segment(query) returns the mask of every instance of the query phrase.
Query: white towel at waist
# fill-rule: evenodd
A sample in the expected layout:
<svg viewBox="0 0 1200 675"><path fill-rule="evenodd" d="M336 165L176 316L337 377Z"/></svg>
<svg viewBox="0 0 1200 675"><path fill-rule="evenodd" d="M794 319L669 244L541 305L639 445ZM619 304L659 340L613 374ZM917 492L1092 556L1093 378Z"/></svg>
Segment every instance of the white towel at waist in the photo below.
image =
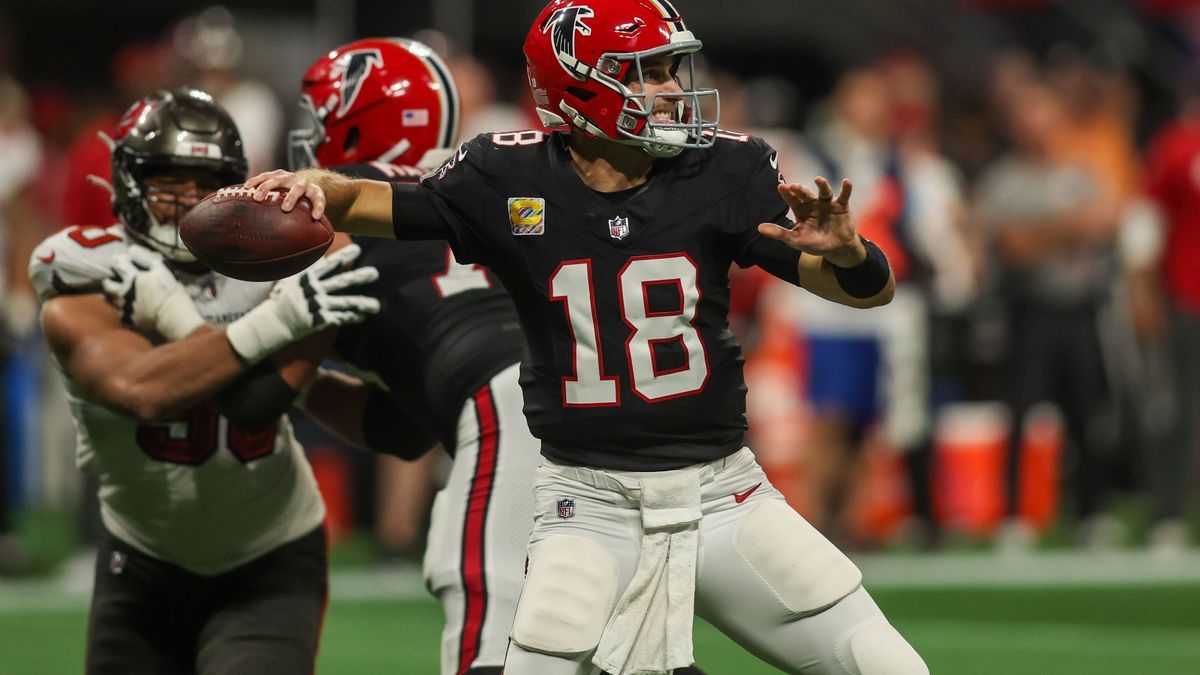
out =
<svg viewBox="0 0 1200 675"><path fill-rule="evenodd" d="M693 661L692 634L700 507L700 471L697 466L640 477L643 533L639 563L633 578L604 628L592 663L613 675L635 675L669 673L673 669L691 665Z"/></svg>

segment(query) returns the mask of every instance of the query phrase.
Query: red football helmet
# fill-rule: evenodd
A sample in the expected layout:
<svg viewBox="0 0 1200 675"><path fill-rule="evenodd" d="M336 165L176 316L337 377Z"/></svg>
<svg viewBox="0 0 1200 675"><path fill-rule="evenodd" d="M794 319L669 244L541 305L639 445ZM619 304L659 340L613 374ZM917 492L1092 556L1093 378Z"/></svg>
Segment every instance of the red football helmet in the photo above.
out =
<svg viewBox="0 0 1200 675"><path fill-rule="evenodd" d="M333 50L316 61L302 77L300 108L311 118L313 128L292 130L289 139L289 165L294 169L374 161L417 166L440 163L457 137L459 118L458 94L447 67L428 46L412 40L375 38L356 41ZM425 160L425 154L435 150L440 157Z"/></svg>
<svg viewBox="0 0 1200 675"><path fill-rule="evenodd" d="M694 55L703 45L685 26L682 18L668 0L554 0L537 17L527 36L524 47L530 81L537 112L543 124L552 127L572 124L590 134L641 147L654 157L676 156L683 148L704 148L712 145L718 119L704 120L701 114L701 97L712 97L719 119L719 98L716 90L694 88ZM683 92L657 95L648 100L627 85L637 82L644 89L642 64L647 58L662 55L677 57L671 71ZM677 118L672 122L655 121L651 115L657 97L673 101Z"/></svg>

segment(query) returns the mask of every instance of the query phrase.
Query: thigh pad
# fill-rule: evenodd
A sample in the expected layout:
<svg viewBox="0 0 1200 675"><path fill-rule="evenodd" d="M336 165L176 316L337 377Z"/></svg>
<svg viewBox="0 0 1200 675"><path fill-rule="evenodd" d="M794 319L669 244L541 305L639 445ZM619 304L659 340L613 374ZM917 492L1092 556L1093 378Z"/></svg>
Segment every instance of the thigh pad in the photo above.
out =
<svg viewBox="0 0 1200 675"><path fill-rule="evenodd" d="M569 535L556 535L546 539L531 551L527 576L517 609L512 632L512 640L525 649L553 654L577 654L590 651L596 647L616 599L617 587L617 565L612 555L598 544L586 538Z"/></svg>
<svg viewBox="0 0 1200 675"><path fill-rule="evenodd" d="M861 572L848 558L802 517L782 500L763 501L748 514L735 540L736 549L747 563L771 589L789 611L801 615L813 614L831 606L858 588L862 581Z"/></svg>

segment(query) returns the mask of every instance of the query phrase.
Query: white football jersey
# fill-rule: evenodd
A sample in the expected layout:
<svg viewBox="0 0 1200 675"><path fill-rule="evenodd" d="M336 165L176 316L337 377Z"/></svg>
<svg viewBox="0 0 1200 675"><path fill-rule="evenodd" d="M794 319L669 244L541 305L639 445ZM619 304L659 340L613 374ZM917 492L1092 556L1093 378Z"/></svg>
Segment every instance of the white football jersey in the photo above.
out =
<svg viewBox="0 0 1200 675"><path fill-rule="evenodd" d="M64 373L70 406L77 425L77 462L80 468L99 477L102 520L112 534L141 551L199 574L213 575L234 568L311 531L323 521L325 510L312 471L285 415L269 429L254 433L233 427L209 402L171 419L144 424L82 398L75 383ZM28 269L42 303L65 294L99 292L100 281L109 275L111 260L128 249L122 226L69 228L46 239L35 250ZM212 325L226 325L266 299L272 284L238 281L212 272L197 276L179 275L204 318Z"/></svg>

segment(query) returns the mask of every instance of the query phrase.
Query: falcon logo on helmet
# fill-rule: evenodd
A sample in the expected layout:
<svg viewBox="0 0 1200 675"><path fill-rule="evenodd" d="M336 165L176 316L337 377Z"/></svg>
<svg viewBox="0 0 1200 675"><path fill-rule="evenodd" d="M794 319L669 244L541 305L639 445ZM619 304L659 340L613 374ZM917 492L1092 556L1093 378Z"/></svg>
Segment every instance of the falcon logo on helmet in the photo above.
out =
<svg viewBox="0 0 1200 675"><path fill-rule="evenodd" d="M336 116L342 118L349 111L358 95L364 81L374 67L383 67L382 55L378 49L366 49L353 51L343 54L339 64L341 71L341 102L336 112Z"/></svg>
<svg viewBox="0 0 1200 675"><path fill-rule="evenodd" d="M576 32L585 36L591 35L592 29L583 22L583 18L594 16L594 12L589 6L571 6L557 9L548 19L541 29L543 33L552 31L552 43L561 66L581 80L586 78L587 65L579 62L575 57L575 38Z"/></svg>

